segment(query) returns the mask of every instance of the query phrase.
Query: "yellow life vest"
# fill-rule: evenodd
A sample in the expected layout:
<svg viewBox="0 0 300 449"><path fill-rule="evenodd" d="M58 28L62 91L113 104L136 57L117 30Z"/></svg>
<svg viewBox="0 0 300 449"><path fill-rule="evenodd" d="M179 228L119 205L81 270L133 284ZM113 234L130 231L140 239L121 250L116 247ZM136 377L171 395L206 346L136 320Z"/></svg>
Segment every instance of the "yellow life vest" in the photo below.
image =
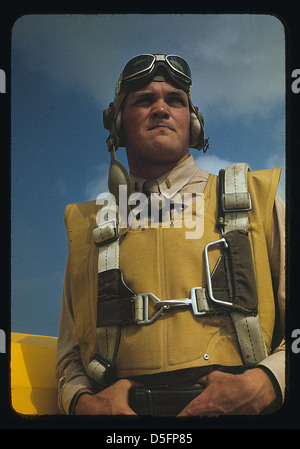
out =
<svg viewBox="0 0 300 449"><path fill-rule="evenodd" d="M117 376L122 377L163 372L198 366L219 364L229 366L235 366L243 363L239 346L230 315L226 314L195 316L190 309L171 309L149 326L132 324L122 327L116 362ZM154 227L130 229L120 237L120 269L126 284L134 293L151 292L163 300L188 297L191 287L205 286L206 282L203 261L203 251L207 243L220 239L220 233L216 227L217 217L217 176L210 174L204 193L204 233L200 239L186 239L184 233L188 230L183 227ZM87 370L93 355L97 353L97 269L98 249L94 242L92 232L96 225L96 216L100 208L94 201L67 206L65 220L68 232L69 248L68 266L75 325L75 336L79 343L83 364ZM274 327L275 311L269 260L272 240L272 218L274 202L280 174L278 169L248 172L248 188L252 202L252 209L249 213L249 235L252 251L258 297L258 314L266 347L269 354ZM210 253L211 266L214 267L221 253L217 249Z"/></svg>

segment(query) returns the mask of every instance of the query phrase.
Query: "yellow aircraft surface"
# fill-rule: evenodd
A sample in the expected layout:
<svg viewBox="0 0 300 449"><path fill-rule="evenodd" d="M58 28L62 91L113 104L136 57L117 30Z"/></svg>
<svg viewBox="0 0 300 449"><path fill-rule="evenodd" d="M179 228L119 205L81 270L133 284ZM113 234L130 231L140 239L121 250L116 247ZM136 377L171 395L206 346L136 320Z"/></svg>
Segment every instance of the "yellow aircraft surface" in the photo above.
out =
<svg viewBox="0 0 300 449"><path fill-rule="evenodd" d="M13 409L18 413L24 415L56 415L60 413L57 403L57 380L55 376L56 350L57 338L53 337L18 333L11 333L11 364L10 368L11 376L11 404Z"/></svg>

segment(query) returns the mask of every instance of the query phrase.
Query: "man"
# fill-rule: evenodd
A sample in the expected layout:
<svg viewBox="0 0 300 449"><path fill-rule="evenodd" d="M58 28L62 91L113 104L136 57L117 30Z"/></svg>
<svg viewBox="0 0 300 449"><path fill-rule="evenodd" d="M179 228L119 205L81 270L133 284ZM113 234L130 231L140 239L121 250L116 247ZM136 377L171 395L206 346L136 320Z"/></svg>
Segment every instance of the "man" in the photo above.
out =
<svg viewBox="0 0 300 449"><path fill-rule="evenodd" d="M248 324L257 313L253 311L239 316L239 307L231 314L230 303L222 302L222 308L201 314L198 307L190 309L191 300L186 299L191 289L197 287L196 296L204 291L205 282L203 255L210 243L223 237L226 220L217 224L217 178L196 167L189 150L190 146L201 150L205 144L202 116L192 103L190 97L191 75L187 63L180 57L160 55L141 55L128 62L120 77L114 101L104 115L105 126L111 131L108 144L112 157L109 185L121 208L119 183L136 193L146 192L150 180L156 187L156 193L147 193L151 205L158 193L163 201L187 193L204 197L203 237L188 240L185 227L175 226L179 209L175 207L160 215L159 224L148 221L149 226L121 229L119 239L105 239L105 253L100 241L97 284L97 247L90 237L94 228L103 239L102 225L97 228L97 215L101 209L93 202L68 206L65 217L69 238L69 255L65 278L63 303L58 345L57 375L59 379L59 403L63 412L73 414L114 415L156 414L160 416L216 416L224 414L259 414L281 405L284 393L284 342L271 346L279 321L283 335L284 311L284 207L276 192L279 176L278 171L249 172L248 181L253 207L249 214L249 231L254 262L255 280L258 296L258 314L261 325L265 352L252 363L242 360L243 344L239 346L232 322L236 316L245 317ZM145 296L142 292L150 292L157 302L154 306L156 315L151 324L135 318L113 317L121 304L134 303ZM213 292L224 260L221 248L211 254L215 267L207 282L214 277ZM115 158L117 146L125 146L130 172L130 178ZM107 262L112 240L119 257L118 265ZM197 215L195 198L191 209L193 216ZM139 394L146 399L139 408ZM114 376L105 376L114 368ZM162 402L169 403L166 411Z"/></svg>

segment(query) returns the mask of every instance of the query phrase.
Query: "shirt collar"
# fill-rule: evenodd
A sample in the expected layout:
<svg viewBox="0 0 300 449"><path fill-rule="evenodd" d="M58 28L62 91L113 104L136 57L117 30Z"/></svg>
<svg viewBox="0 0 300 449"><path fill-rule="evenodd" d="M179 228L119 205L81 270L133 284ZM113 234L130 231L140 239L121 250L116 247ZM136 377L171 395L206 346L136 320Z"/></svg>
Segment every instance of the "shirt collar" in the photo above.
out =
<svg viewBox="0 0 300 449"><path fill-rule="evenodd" d="M188 183L197 172L201 172L199 173L201 180L206 181L208 177L208 173L203 170L201 170L195 162L191 154L187 159L164 174L156 179L159 187L160 193L170 200L173 196L177 193ZM143 186L147 180L143 178L130 174L131 184L133 192L142 192Z"/></svg>

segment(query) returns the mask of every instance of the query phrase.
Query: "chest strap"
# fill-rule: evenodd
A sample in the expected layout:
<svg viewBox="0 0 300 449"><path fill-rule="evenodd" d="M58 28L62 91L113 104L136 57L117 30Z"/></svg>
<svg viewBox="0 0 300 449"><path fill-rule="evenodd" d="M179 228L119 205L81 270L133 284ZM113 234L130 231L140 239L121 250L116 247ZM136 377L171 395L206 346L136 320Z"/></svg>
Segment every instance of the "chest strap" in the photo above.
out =
<svg viewBox="0 0 300 449"><path fill-rule="evenodd" d="M251 200L247 185L247 174L250 169L248 164L234 164L219 172L219 216L217 224L223 236L217 241L209 243L205 248L204 257L207 284L206 288L198 287L191 288L190 298L162 300L150 292L137 294L127 287L119 267L119 236L115 201L108 205L106 219L93 230L95 243L99 247L98 268L97 336L98 350L88 368L88 375L102 385L111 384L120 338L121 326L132 323L143 325L151 324L166 310L182 307L191 307L195 316L207 314L230 313L236 332L244 364L256 364L266 357L267 353L257 313L258 304L250 243L248 237L248 213L251 209ZM215 245L222 245L224 251L211 274L209 262L209 253Z"/></svg>

